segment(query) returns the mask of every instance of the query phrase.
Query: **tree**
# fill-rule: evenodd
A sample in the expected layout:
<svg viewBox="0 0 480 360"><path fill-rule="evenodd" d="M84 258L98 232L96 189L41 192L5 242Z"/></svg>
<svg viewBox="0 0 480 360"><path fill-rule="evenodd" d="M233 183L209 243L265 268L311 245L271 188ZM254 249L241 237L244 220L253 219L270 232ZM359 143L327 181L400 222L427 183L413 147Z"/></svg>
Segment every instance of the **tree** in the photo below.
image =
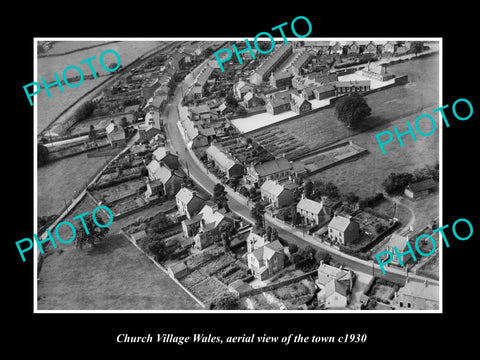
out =
<svg viewBox="0 0 480 360"><path fill-rule="evenodd" d="M304 194L305 198L310 199L312 198L313 190L313 182L310 180L309 180L305 183L304 188Z"/></svg>
<svg viewBox="0 0 480 360"><path fill-rule="evenodd" d="M338 119L346 124L347 127L354 127L368 116L371 114L371 109L368 105L365 100L359 93L354 93L349 95L341 97L337 102L335 109L335 113Z"/></svg>
<svg viewBox="0 0 480 360"><path fill-rule="evenodd" d="M215 298L210 304L209 308L211 309L209 310L235 310L240 308L239 299L232 293L223 293Z"/></svg>
<svg viewBox="0 0 480 360"><path fill-rule="evenodd" d="M120 126L125 129L128 125L128 122L126 117L122 117L120 120Z"/></svg>
<svg viewBox="0 0 480 360"><path fill-rule="evenodd" d="M47 147L41 144L37 144L37 160L38 166L42 166L48 163L49 159L49 151Z"/></svg>
<svg viewBox="0 0 480 360"><path fill-rule="evenodd" d="M292 224L293 226L297 226L300 222L300 217L297 211L295 206L292 206L291 208L291 212Z"/></svg>
<svg viewBox="0 0 480 360"><path fill-rule="evenodd" d="M109 69L113 69L116 68L118 64L114 62L112 63L110 63L108 67Z"/></svg>
<svg viewBox="0 0 480 360"><path fill-rule="evenodd" d="M293 255L294 253L298 252L298 246L295 244L289 244L288 246L290 254Z"/></svg>
<svg viewBox="0 0 480 360"><path fill-rule="evenodd" d="M88 242L92 247L95 246L95 242L103 240L109 231L109 227L100 227L95 224L90 214L83 218L85 221L85 226L89 232L88 236L81 222L76 229L75 246L83 250L83 246ZM102 225L106 225L101 217L96 217L97 222Z"/></svg>
<svg viewBox="0 0 480 360"><path fill-rule="evenodd" d="M391 195L394 194L398 194L402 193L407 185L412 181L413 175L409 173L390 173L388 177L381 183L387 193Z"/></svg>
<svg viewBox="0 0 480 360"><path fill-rule="evenodd" d="M249 196L249 192L247 188L245 186L241 186L239 190L239 192L242 196L247 197Z"/></svg>
<svg viewBox="0 0 480 360"><path fill-rule="evenodd" d="M235 190L233 191L237 191L237 188L240 183L240 178L238 176L234 176L229 179L229 185Z"/></svg>
<svg viewBox="0 0 480 360"><path fill-rule="evenodd" d="M89 138L89 141L96 141L97 137L97 135L96 131L94 127L94 125L90 125L89 136L88 134Z"/></svg>
<svg viewBox="0 0 480 360"><path fill-rule="evenodd" d="M271 240L272 230L273 228L270 226L269 225L266 229L266 237L267 241L273 241Z"/></svg>
<svg viewBox="0 0 480 360"><path fill-rule="evenodd" d="M165 259L165 248L166 248L165 244L163 240L158 240L154 237L148 244L147 246L147 250L150 254L154 256L154 258L157 262Z"/></svg>
<svg viewBox="0 0 480 360"><path fill-rule="evenodd" d="M321 263L319 262L323 261L323 263L329 264L329 263L331 260L332 259L330 254L320 249L315 253L315 259L317 263Z"/></svg>
<svg viewBox="0 0 480 360"><path fill-rule="evenodd" d="M257 195L257 190L256 188L252 186L249 190L249 194L250 198L255 198Z"/></svg>
<svg viewBox="0 0 480 360"><path fill-rule="evenodd" d="M225 99L225 102L227 106L233 110L235 110L237 108L238 104L238 102L232 94L228 94Z"/></svg>
<svg viewBox="0 0 480 360"><path fill-rule="evenodd" d="M265 208L265 205L260 202L257 202L250 212L251 215L254 219L256 223L256 227L259 228L263 228Z"/></svg>
<svg viewBox="0 0 480 360"><path fill-rule="evenodd" d="M228 209L227 200L227 194L223 185L219 183L218 183L214 186L213 193L213 200L219 207L220 208L225 208L225 210L230 210Z"/></svg>
<svg viewBox="0 0 480 360"><path fill-rule="evenodd" d="M354 204L359 201L359 196L352 192L348 192L348 193L344 195L344 199L347 203L352 204Z"/></svg>
<svg viewBox="0 0 480 360"><path fill-rule="evenodd" d="M272 229L270 240L271 239L270 241L280 240L279 239L278 231L274 226Z"/></svg>
<svg viewBox="0 0 480 360"><path fill-rule="evenodd" d="M325 185L324 194L327 195L329 197L335 198L339 196L339 191L337 186L331 182L329 182Z"/></svg>
<svg viewBox="0 0 480 360"><path fill-rule="evenodd" d="M90 117L93 113L96 108L96 104L95 103L91 101L87 101L87 102L83 104L75 111L74 116L75 116L77 121L81 121L86 119Z"/></svg>

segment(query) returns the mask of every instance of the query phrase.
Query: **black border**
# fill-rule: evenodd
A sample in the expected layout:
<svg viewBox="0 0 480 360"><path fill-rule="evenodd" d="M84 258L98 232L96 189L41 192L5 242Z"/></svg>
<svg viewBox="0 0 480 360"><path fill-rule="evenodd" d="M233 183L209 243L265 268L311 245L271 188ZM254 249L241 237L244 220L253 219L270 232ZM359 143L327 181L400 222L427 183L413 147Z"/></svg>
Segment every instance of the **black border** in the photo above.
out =
<svg viewBox="0 0 480 360"><path fill-rule="evenodd" d="M3 191L6 195L9 211L3 246L9 267L6 274L8 289L3 295L11 304L3 310L8 313L8 346L18 350L24 344L65 355L64 349L75 349L75 353L90 354L97 349L141 352L148 351L161 356L164 349L199 350L211 353L226 348L250 349L251 344L229 345L198 344L177 345L155 344L117 344L115 338L119 333L139 334L172 332L181 335L208 333L227 336L255 333L282 336L294 333L309 335L341 336L345 333L367 333L367 344L336 344L340 355L353 349L353 353L386 356L401 351L407 356L420 353L406 350L420 344L426 351L458 342L464 346L473 343L474 332L463 327L476 311L476 272L474 267L477 251L478 217L474 211L476 203L476 123L478 99L476 65L475 8L458 5L445 9L422 9L419 5L358 3L352 5L338 2L330 5L305 3L276 6L263 11L253 3L183 5L174 10L141 4L136 9L134 4L119 5L121 9L88 10L90 6L84 6L75 17L76 26L59 26L62 21L51 19L31 28L23 27L23 33L7 40L10 52L14 49L16 55L9 58L8 67L19 70L7 72L8 101L4 106L9 109L4 128L4 138L8 138L3 164L8 182ZM311 37L353 36L358 37L402 36L443 38L443 104L451 104L458 98L469 98L475 110L472 119L463 122L452 120L448 129L444 127L443 145L443 198L444 224L450 224L462 217L469 219L477 230L472 238L464 242L453 240L449 249L444 249L444 314L438 314L202 314L33 314L32 256L23 264L13 243L33 231L33 108L28 105L22 86L33 81L33 37L143 37L220 36L249 37L301 15L308 16L313 26ZM315 348L314 356L329 353L335 344L294 344L287 346L278 344L254 345L270 352L274 349L296 353L299 349ZM38 24L36 12L25 23ZM254 354L240 353L250 357Z"/></svg>

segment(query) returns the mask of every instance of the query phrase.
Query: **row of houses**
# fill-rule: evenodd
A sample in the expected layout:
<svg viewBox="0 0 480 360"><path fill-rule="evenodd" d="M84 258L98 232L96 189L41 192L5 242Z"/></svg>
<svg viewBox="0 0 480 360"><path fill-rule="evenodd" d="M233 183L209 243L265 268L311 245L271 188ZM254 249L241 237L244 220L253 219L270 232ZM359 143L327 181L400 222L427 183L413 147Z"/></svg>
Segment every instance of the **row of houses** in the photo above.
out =
<svg viewBox="0 0 480 360"><path fill-rule="evenodd" d="M403 54L411 50L415 46L419 46L420 50L424 48L424 43L420 41L409 41L377 40L375 41L306 41L304 46L310 48L322 51L322 53L330 55L335 54L351 54L356 55L361 53L366 54Z"/></svg>

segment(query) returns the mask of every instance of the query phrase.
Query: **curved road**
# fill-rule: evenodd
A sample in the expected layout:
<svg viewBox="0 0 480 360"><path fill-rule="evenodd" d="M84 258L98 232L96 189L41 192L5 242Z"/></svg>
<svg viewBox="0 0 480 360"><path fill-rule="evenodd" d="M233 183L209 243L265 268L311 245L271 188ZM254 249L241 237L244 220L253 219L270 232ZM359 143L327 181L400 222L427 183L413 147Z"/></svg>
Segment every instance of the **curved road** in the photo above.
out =
<svg viewBox="0 0 480 360"><path fill-rule="evenodd" d="M407 275L405 269L391 267L386 269L386 275L382 274L379 266L376 262L363 260L346 254L316 240L312 236L306 235L303 237L301 232L267 215L265 219L267 224L275 227L278 231L280 237L290 243L294 243L301 248L310 245L317 249L321 249L330 253L333 259L344 264L347 267L353 270L385 278L398 283L403 284ZM219 181L215 181L212 175L206 174L206 170L195 156L192 151L186 148L185 142L181 132L177 124L179 117L177 107L182 98L182 90L192 83L182 83L176 89L174 97L167 110L166 131L170 143L170 147L175 150L182 162L183 169L188 171L190 177L196 181L201 187L211 194L214 186ZM253 223L248 205L237 193L233 193L230 189L226 188L229 206L232 211L242 216ZM428 278L425 278L409 272L408 276L422 281Z"/></svg>

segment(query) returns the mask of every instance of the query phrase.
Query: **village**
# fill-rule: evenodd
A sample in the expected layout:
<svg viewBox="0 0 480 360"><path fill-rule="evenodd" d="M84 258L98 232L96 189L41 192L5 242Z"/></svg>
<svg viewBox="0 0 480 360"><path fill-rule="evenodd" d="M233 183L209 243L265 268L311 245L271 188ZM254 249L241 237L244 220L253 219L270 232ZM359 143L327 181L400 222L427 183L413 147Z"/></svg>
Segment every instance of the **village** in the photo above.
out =
<svg viewBox="0 0 480 360"><path fill-rule="evenodd" d="M430 233L438 224L439 161L415 169L409 173L401 169L390 172L381 171L383 189L371 193L367 184L361 194L324 175L375 156L362 134L379 125L378 119L358 129L349 129L333 116L337 101L354 94L366 97L373 111L397 111L399 116L411 111L401 104L386 109L384 94L404 90L412 80L407 74L391 71L395 64L405 64L438 55L438 43L422 41L319 41L311 39L280 44L268 55L257 53L254 61L245 51L241 65L235 58L223 64L225 72L221 71L212 54L225 44L219 41L175 41L168 50L141 63L119 69L113 85L104 88L82 107L83 116L75 121L50 127L39 135L38 141L48 152L51 161L86 152L88 157L114 157L86 188L85 200L96 205L105 204L114 212L114 222L123 219L120 234L153 262L204 309L227 310L439 310L439 289L438 250L428 258L416 263L404 257L405 269L392 260L383 276L375 262L375 253L395 247L402 252L421 234ZM307 122L325 124L322 134L317 136ZM422 251L428 252L429 242L421 243ZM431 214L422 209L438 206ZM370 182L366 177L357 181Z"/></svg>

